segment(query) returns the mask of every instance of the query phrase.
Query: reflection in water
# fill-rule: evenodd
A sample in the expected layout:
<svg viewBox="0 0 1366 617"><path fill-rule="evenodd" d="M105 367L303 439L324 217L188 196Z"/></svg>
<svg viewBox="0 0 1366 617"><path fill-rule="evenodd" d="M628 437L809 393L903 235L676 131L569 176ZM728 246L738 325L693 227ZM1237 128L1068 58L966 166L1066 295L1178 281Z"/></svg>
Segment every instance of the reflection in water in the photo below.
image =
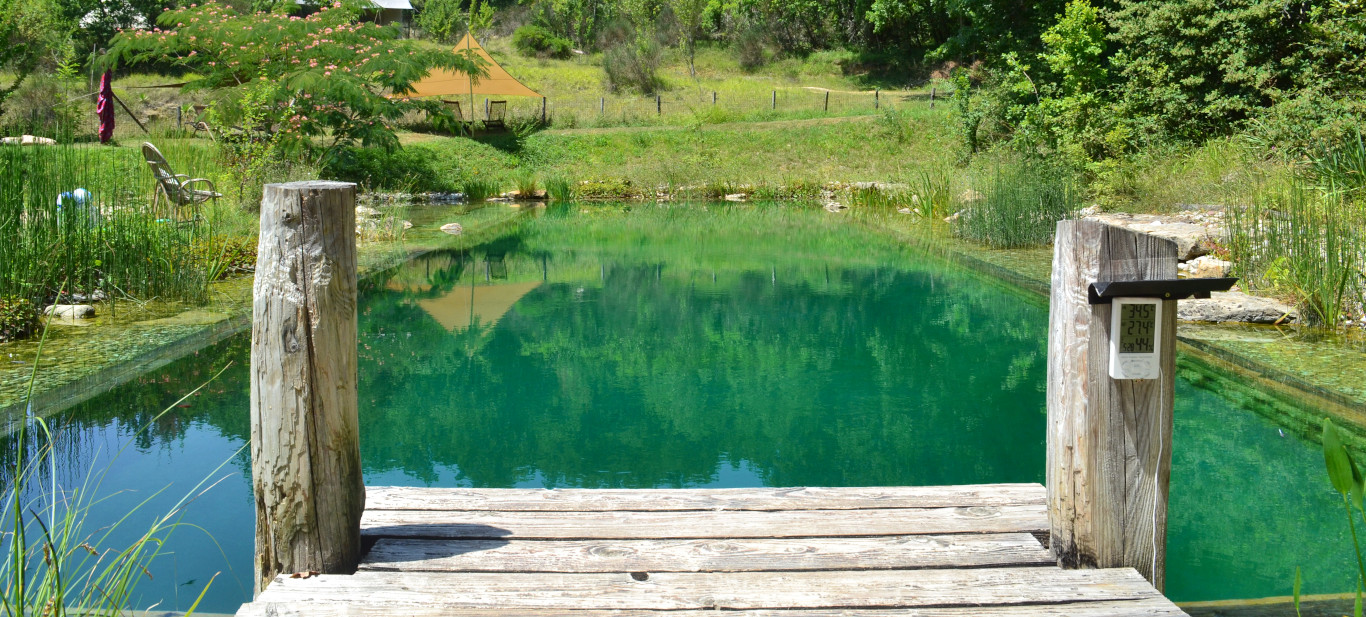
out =
<svg viewBox="0 0 1366 617"><path fill-rule="evenodd" d="M851 225L830 227L820 216L774 208L706 212L648 208L627 214L602 207L583 217L560 208L495 242L467 251L432 254L362 281L360 371L362 454L368 484L500 487L646 487L948 484L1043 481L1046 306ZM143 587L145 605L185 609L211 574L223 571L201 609L228 613L249 597L253 516L246 456L234 454L248 438L248 339L243 336L187 358L73 410L62 448L69 481L89 468L112 468L105 489L122 491L101 516L112 516L170 484L141 511L160 513L228 458L228 477L191 507L186 521L206 530L181 529ZM1340 525L1314 449L1228 401L1183 381L1178 386L1169 561L1169 593L1178 600L1287 594L1294 565L1304 565L1311 592L1336 591L1348 585L1334 544ZM152 416L230 361L236 363L205 392L156 422ZM131 440L133 445L114 462L111 452Z"/></svg>

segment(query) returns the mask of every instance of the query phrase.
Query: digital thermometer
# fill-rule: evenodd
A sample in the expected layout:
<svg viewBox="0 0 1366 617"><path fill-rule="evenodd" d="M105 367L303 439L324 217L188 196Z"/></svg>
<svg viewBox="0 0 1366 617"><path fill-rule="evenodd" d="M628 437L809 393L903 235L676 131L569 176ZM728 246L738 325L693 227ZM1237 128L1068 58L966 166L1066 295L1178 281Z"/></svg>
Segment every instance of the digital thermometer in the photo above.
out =
<svg viewBox="0 0 1366 617"><path fill-rule="evenodd" d="M1157 379L1160 375L1160 348L1162 337L1161 300L1154 298L1114 298L1112 302L1110 338L1110 357L1109 376L1114 379Z"/></svg>

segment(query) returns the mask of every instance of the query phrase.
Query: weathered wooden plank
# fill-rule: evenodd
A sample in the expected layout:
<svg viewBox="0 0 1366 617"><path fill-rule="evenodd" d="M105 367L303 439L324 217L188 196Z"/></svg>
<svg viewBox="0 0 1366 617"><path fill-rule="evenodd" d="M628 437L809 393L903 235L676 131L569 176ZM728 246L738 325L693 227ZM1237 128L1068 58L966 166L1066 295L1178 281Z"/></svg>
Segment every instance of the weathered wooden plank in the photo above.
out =
<svg viewBox="0 0 1366 617"><path fill-rule="evenodd" d="M379 539L360 565L361 570L457 572L481 571L486 572L682 572L901 569L1004 566L1040 566L1054 563L1050 553L1029 533L1010 534L940 535L847 538L633 540L577 541L554 540L510 541L498 539L456 540Z"/></svg>
<svg viewBox="0 0 1366 617"><path fill-rule="evenodd" d="M255 278L250 391L252 476L256 505L255 585L257 592L281 572L312 570L337 573L353 571L360 557L359 521L365 500L360 464L357 392L357 283L354 220L355 184L334 182L301 182L266 185L261 210L261 225Z"/></svg>
<svg viewBox="0 0 1366 617"><path fill-rule="evenodd" d="M755 538L914 535L964 533L1001 533L1042 531L1047 528L1047 516L1042 506L982 506L978 507L865 510L614 512L478 512L366 510L361 520L362 536L376 537L548 539Z"/></svg>
<svg viewBox="0 0 1366 617"><path fill-rule="evenodd" d="M1043 486L1036 484L989 484L933 487L888 487L685 489L482 489L403 487L367 487L367 508L371 510L431 510L600 511L745 510L810 510L994 506L1042 504L1046 501Z"/></svg>
<svg viewBox="0 0 1366 617"><path fill-rule="evenodd" d="M1184 613L1165 598L1155 597L1136 600L1109 602L1083 602L1059 604L963 607L778 610L746 610L725 612L726 617L1186 617ZM398 608L373 604L309 603L272 603L258 602L242 606L236 617L443 617L502 617L510 613L499 609L474 609L420 606L406 606ZM518 609L515 614L522 617L716 617L716 611L577 610L573 609Z"/></svg>
<svg viewBox="0 0 1366 617"><path fill-rule="evenodd" d="M1161 590L1165 563L1166 504L1170 464L1172 401L1174 389L1175 301L1163 302L1160 380L1115 380L1108 377L1110 305L1089 305L1087 287L1097 281L1168 279L1176 277L1176 247L1169 241L1091 221L1062 221L1057 228L1050 305L1049 362L1047 387L1048 409L1047 490L1052 549L1063 567L1136 567Z"/></svg>
<svg viewBox="0 0 1366 617"><path fill-rule="evenodd" d="M264 603L333 602L405 607L532 609L541 608L577 608L675 610L694 609L765 609L946 606L978 606L1124 600L1161 597L1134 569L1073 570L1046 568L996 568L936 570L697 573L469 573L361 572L351 576L323 575L307 579L278 578L260 598Z"/></svg>

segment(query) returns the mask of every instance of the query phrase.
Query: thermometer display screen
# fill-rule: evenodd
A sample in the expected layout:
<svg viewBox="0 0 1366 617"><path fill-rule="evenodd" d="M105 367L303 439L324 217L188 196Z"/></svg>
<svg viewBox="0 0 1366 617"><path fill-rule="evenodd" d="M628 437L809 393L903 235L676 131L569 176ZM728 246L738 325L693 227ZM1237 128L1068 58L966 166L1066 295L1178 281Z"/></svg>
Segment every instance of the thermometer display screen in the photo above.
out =
<svg viewBox="0 0 1366 617"><path fill-rule="evenodd" d="M1155 348L1156 312L1157 305L1150 303L1121 304L1119 343L1119 353L1153 353Z"/></svg>

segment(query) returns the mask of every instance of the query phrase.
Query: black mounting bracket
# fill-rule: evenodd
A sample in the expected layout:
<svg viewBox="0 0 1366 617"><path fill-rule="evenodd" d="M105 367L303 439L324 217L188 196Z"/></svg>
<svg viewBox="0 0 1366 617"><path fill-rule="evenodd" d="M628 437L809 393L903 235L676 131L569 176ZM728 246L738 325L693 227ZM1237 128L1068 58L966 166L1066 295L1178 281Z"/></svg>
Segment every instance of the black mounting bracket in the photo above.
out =
<svg viewBox="0 0 1366 617"><path fill-rule="evenodd" d="M1088 294L1090 304L1110 304L1113 298L1124 297L1156 298L1166 300L1178 300L1192 298L1210 298L1213 291L1227 291L1237 282L1238 278L1194 278L1184 279L1094 282L1089 285Z"/></svg>

